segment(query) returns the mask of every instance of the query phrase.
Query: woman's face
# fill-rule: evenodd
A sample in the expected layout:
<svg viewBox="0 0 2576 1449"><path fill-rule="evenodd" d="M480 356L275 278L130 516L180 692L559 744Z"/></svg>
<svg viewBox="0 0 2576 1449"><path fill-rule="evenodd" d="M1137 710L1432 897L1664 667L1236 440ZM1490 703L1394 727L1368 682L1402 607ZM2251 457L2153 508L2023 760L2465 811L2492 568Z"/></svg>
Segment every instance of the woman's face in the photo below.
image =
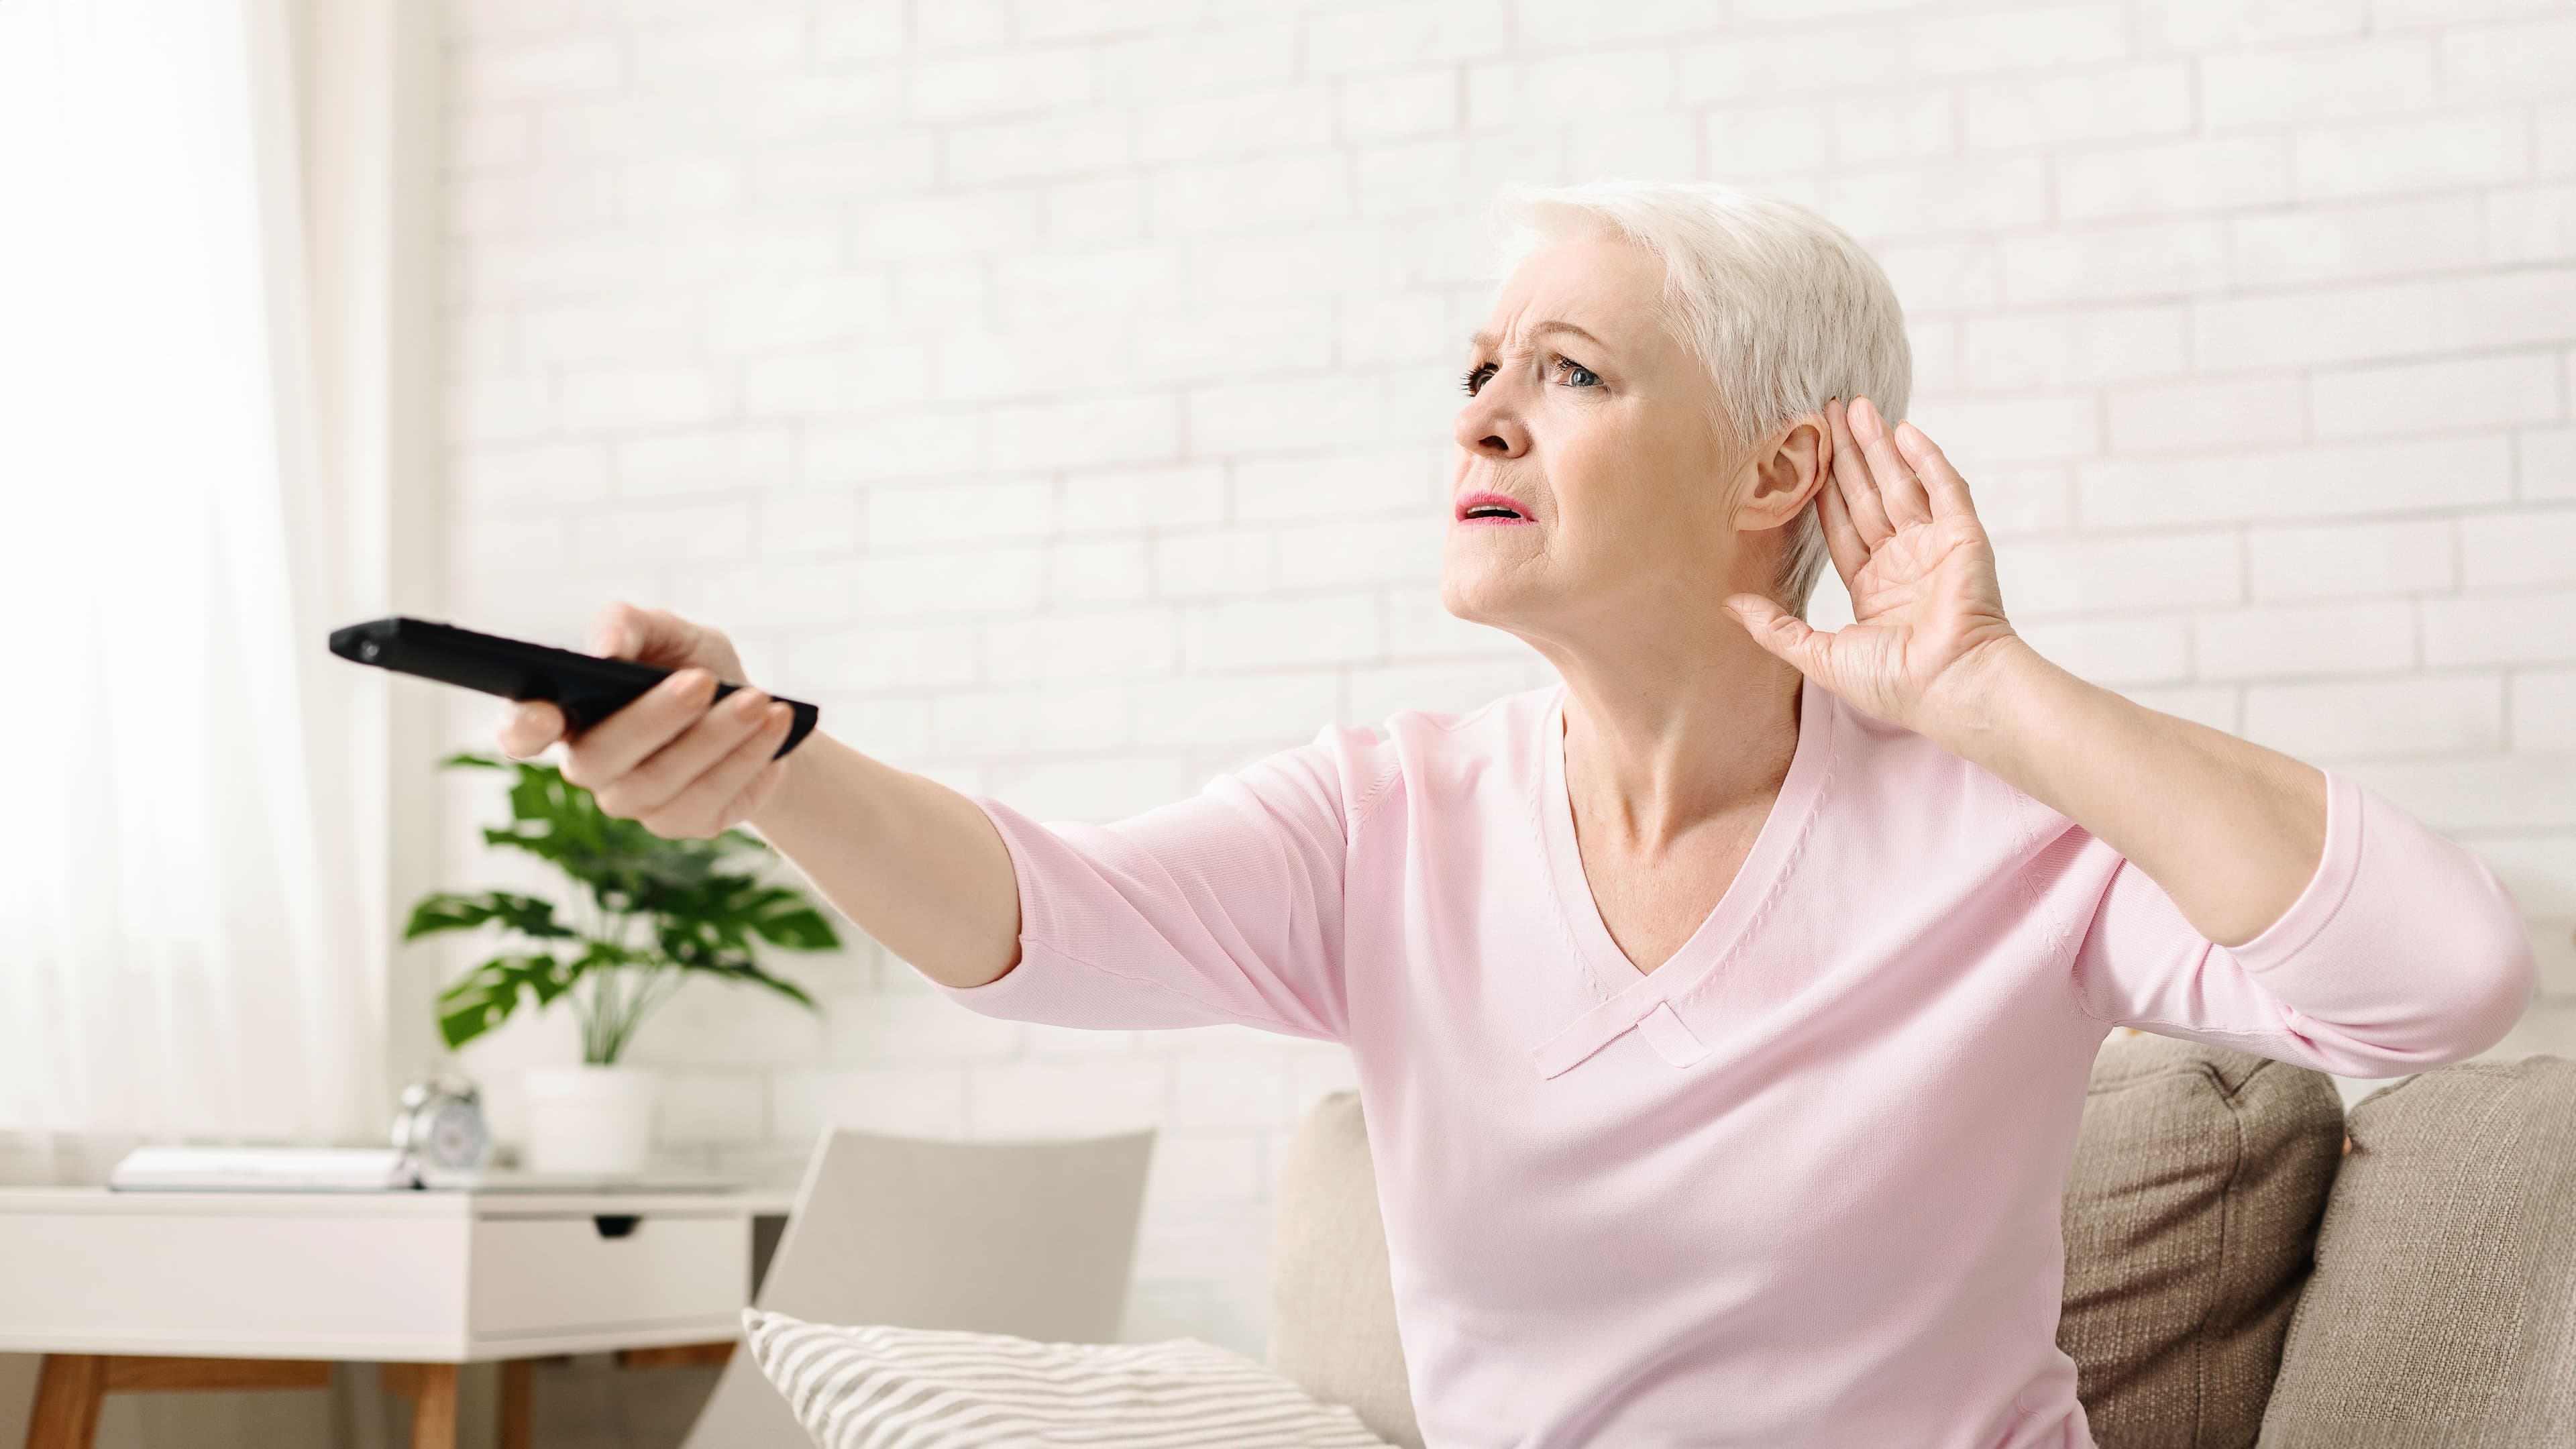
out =
<svg viewBox="0 0 2576 1449"><path fill-rule="evenodd" d="M1625 240L1597 237L1560 242L1532 255L1509 280L1469 352L1465 382L1470 395L1456 417L1450 527L1443 562L1443 603L1452 614L1541 641L1570 642L1604 629L1627 630L1717 612L1729 592L1767 589L1779 542L1759 535L1794 519L1821 467L1771 449L1731 458L1719 432L1724 405L1706 368L1668 332L1659 314L1664 268L1655 257Z"/></svg>

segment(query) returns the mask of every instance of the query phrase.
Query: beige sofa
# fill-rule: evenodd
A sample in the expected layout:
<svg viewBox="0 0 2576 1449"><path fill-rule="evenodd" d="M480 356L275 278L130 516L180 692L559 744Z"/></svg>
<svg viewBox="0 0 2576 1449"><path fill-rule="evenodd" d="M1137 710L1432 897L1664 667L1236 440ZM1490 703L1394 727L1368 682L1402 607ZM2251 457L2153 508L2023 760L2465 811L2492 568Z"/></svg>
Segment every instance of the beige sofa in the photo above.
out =
<svg viewBox="0 0 2576 1449"><path fill-rule="evenodd" d="M2125 1031L2106 1043L2094 1070L2064 1212L2068 1265L2059 1343L2079 1364L2079 1391L2103 1449L2258 1445L2268 1449L2576 1445L2576 1061L2554 1056L2455 1064L2379 1089L2345 1114L2331 1078L2283 1062ZM1345 1093L1319 1105L1290 1152L1278 1210L1271 1360L1321 1398L1351 1405L1384 1438L1420 1449L1394 1322L1385 1244L1358 1101Z"/></svg>

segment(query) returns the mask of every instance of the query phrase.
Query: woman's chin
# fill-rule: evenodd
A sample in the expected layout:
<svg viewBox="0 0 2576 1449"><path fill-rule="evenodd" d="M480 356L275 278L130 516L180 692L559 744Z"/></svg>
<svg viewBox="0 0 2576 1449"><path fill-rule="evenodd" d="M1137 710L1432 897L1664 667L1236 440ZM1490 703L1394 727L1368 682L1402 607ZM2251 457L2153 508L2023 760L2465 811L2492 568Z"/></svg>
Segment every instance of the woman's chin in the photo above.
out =
<svg viewBox="0 0 2576 1449"><path fill-rule="evenodd" d="M1510 571L1453 559L1444 566L1441 583L1442 606L1455 617L1470 622L1503 627L1529 611L1537 591L1528 578L1513 576Z"/></svg>

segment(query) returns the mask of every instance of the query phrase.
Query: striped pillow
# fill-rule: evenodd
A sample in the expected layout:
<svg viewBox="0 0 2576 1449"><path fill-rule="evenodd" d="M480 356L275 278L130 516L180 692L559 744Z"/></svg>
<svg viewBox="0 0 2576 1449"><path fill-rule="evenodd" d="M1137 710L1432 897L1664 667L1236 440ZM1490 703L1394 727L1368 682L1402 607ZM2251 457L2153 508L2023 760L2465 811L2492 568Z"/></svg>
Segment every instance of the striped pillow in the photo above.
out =
<svg viewBox="0 0 2576 1449"><path fill-rule="evenodd" d="M1349 1407L1322 1405L1291 1381L1257 1361L1191 1339L1139 1345L1058 1344L973 1332L811 1324L777 1313L746 1309L744 1323L753 1357L822 1449L993 1449L999 1446L1108 1446L1126 1449L1387 1449Z"/></svg>

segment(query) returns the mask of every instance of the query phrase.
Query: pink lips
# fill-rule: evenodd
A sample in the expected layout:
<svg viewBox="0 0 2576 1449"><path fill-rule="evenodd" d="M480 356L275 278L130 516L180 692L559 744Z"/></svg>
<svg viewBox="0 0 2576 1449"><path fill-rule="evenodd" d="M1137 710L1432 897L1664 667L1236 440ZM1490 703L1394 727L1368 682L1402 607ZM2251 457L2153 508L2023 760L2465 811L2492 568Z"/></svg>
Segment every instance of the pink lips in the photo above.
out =
<svg viewBox="0 0 2576 1449"><path fill-rule="evenodd" d="M1452 520L1461 525L1528 525L1535 521L1526 505L1509 495L1490 491L1475 491L1459 496L1455 501Z"/></svg>

